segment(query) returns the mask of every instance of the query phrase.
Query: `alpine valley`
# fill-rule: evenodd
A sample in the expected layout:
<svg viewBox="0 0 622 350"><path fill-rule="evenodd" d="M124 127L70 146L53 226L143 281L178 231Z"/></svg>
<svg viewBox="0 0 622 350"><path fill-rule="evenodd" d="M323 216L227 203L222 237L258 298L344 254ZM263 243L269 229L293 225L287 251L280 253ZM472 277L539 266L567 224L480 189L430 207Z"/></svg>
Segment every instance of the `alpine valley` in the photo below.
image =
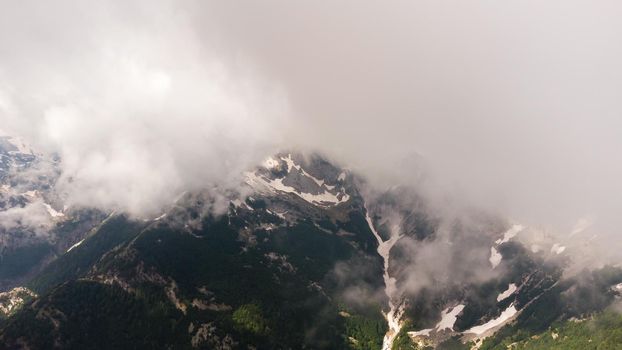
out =
<svg viewBox="0 0 622 350"><path fill-rule="evenodd" d="M615 311L622 291L622 268L611 266L569 272L573 254L580 254L582 247L555 240L545 232L480 210L440 210L415 189L398 186L382 189L372 187L362 175L343 168L319 155L282 151L246 173L239 188L186 192L155 217L137 218L120 213L67 206L55 186L61 159L37 153L15 137L1 136L0 147L0 349L497 349L614 349L622 343L622 317Z"/></svg>

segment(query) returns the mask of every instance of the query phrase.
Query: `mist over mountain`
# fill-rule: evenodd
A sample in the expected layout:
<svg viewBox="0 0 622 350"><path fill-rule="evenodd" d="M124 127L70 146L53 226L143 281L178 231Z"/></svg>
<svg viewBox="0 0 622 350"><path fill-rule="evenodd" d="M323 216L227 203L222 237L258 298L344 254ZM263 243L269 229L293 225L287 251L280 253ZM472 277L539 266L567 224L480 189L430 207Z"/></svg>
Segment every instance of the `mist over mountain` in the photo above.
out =
<svg viewBox="0 0 622 350"><path fill-rule="evenodd" d="M278 1L240 7L226 2L113 2L105 4L61 2L43 5L28 1L2 10L3 53L1 58L3 126L64 156L65 175L82 194L104 186L109 196L98 193L103 205L150 209L146 203L129 204L137 198L148 198L150 203L170 200L176 190L226 178L279 150L296 146L324 152L381 180L396 173L393 168L420 154L436 187L457 191L478 204L504 210L506 214L540 225L556 224L567 234L579 218L590 217L605 231L615 231L620 202L608 194L619 191L619 102L620 47L615 44L621 28L617 16L622 9L614 2L533 2L468 5L453 1L417 4L293 4ZM409 168L399 179L410 182Z"/></svg>
<svg viewBox="0 0 622 350"><path fill-rule="evenodd" d="M529 348L530 339L577 340L560 346L571 348L589 340L582 327L598 326L601 344L617 344L619 298L622 287L618 241L622 203L622 95L621 4L614 1L485 2L437 1L379 3L344 1L333 3L274 1L241 4L227 1L59 1L47 3L28 0L16 4L3 1L0 16L0 344L10 348L84 348L115 336L117 348L314 348L399 349L432 347ZM158 325L158 338L141 343L155 334L142 320ZM114 314L124 315L126 322L115 324Z"/></svg>

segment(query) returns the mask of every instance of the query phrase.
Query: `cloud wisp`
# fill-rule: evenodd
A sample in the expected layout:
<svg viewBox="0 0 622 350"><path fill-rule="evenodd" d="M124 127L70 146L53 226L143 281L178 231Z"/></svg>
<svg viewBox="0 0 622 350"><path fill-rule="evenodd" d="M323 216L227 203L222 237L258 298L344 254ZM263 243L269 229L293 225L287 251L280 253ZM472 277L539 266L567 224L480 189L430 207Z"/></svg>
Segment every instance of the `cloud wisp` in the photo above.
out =
<svg viewBox="0 0 622 350"><path fill-rule="evenodd" d="M242 170L283 146L319 150L361 171L378 184L411 183L416 170L420 185L434 193L451 191L477 205L493 209L529 225L551 225L569 234L578 219L590 216L597 231L615 235L620 223L617 217L622 208L622 122L621 116L622 47L619 43L621 5L615 1L485 2L436 1L380 3L344 1L334 4L273 1L259 3L143 1L98 3L94 2L43 4L28 1L6 6L0 17L0 122L63 157L63 188L74 203L118 207L135 213L154 211L182 191L234 179Z"/></svg>

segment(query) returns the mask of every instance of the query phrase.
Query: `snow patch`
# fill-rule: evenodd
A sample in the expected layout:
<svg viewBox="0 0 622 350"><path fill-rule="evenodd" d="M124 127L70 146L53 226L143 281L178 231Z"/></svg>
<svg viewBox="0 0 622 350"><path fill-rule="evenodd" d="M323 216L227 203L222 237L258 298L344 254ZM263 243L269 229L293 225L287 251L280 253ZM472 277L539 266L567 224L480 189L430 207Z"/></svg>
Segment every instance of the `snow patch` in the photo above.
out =
<svg viewBox="0 0 622 350"><path fill-rule="evenodd" d="M503 238L501 239L496 240L495 242L497 245L502 244L507 242L514 237L525 228L523 226L519 224L514 224L510 229L505 232Z"/></svg>
<svg viewBox="0 0 622 350"><path fill-rule="evenodd" d="M438 332L446 330L452 331L458 316L464 309L465 305L461 304L453 307L449 307L445 309L441 312L441 321L433 328L416 331L408 332L409 337L419 337L424 336L429 337L431 332Z"/></svg>
<svg viewBox="0 0 622 350"><path fill-rule="evenodd" d="M385 242L376 230L370 217L367 208L365 208L366 214L366 220L370 229L372 232L378 243L377 253L383 258L384 264L384 270L383 277L385 285L385 293L389 299L389 312L384 316L387 320L389 328L383 340L382 350L390 350L392 347L393 341L401 329L401 318L404 312L404 305L395 304L394 297L397 290L397 280L389 275L389 266L390 252L392 248L403 236L393 231L391 237Z"/></svg>
<svg viewBox="0 0 622 350"><path fill-rule="evenodd" d="M498 295L497 300L499 302L506 299L512 295L517 290L517 286L513 283L511 283L506 290Z"/></svg>
<svg viewBox="0 0 622 350"><path fill-rule="evenodd" d="M442 311L442 317L441 321L437 324L435 328L438 332L447 329L453 332L453 327L458 316L465 306L461 304L451 308L447 308Z"/></svg>
<svg viewBox="0 0 622 350"><path fill-rule="evenodd" d="M299 165L295 164L295 163L291 157L291 153L290 155L289 153L287 157L281 157L282 161L283 160L287 163L288 167L288 172L291 172L292 169L295 169L299 171L305 176L313 180L318 186L322 187L324 184L324 180L321 180L316 178L308 173Z"/></svg>
<svg viewBox="0 0 622 350"><path fill-rule="evenodd" d="M66 252L68 252L75 248L79 246L83 243L85 239L83 239L81 240L70 247L68 248Z"/></svg>
<svg viewBox="0 0 622 350"><path fill-rule="evenodd" d="M516 315L518 311L512 302L512 304L502 312L500 316L481 325L473 327L463 333L473 333L479 336L495 328L504 324L509 320L515 315Z"/></svg>
<svg viewBox="0 0 622 350"><path fill-rule="evenodd" d="M340 193L336 195L327 191L325 191L319 194L313 194L304 192L300 192L294 188L283 184L283 179L279 179L269 180L257 175L254 173L247 173L246 176L248 184L255 188L257 185L266 187L274 191L277 191L294 194L306 201L312 204L320 206L332 206L347 202L350 198L348 194Z"/></svg>
<svg viewBox="0 0 622 350"><path fill-rule="evenodd" d="M429 336L431 331L435 330L431 328L429 329L425 329L417 331L413 331L407 333L411 337L424 336Z"/></svg>

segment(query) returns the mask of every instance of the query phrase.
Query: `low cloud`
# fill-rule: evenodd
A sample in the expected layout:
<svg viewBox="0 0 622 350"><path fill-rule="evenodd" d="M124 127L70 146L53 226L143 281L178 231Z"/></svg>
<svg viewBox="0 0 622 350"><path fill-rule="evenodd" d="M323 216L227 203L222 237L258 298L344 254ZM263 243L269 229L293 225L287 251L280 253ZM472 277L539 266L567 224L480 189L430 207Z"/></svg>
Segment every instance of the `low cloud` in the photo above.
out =
<svg viewBox="0 0 622 350"><path fill-rule="evenodd" d="M295 147L318 150L363 173L376 185L417 184L432 194L446 193L532 226L549 226L567 235L581 218L592 217L592 229L609 238L617 236L622 205L622 142L621 101L622 48L618 43L622 5L613 1L578 1L474 3L447 0L434 2L396 2L389 4L352 2L296 4L282 0L241 5L225 1L160 1L48 3L26 1L5 6L0 18L0 122L44 148L61 156L63 169L60 186L73 204L118 208L135 213L156 212L182 192L215 183L236 183L242 171L277 149Z"/></svg>
<svg viewBox="0 0 622 350"><path fill-rule="evenodd" d="M17 37L4 35L0 39L10 50L0 60L0 74L3 78L1 117L3 122L42 149L58 154L62 160L62 173L56 188L67 197L68 204L125 210L133 214L153 214L186 190L236 183L243 171L277 148L284 102L277 88L255 81L253 74L231 68L217 56L206 53L181 13L178 20L174 14L177 9L167 2L123 6L119 4L84 6L61 3L50 7L28 4L14 6L2 15L3 32L7 32L11 26L20 27L25 15L32 16L30 31L12 29ZM69 22L52 26L63 17ZM87 21L76 19L80 13L86 15ZM44 37L50 39L50 44L40 44ZM123 17L131 10L132 21Z"/></svg>
<svg viewBox="0 0 622 350"><path fill-rule="evenodd" d="M14 207L0 212L0 236L5 232L10 232L13 230L20 228L24 228L37 236L47 236L50 230L53 226L53 221L46 205L41 199L33 202L29 203L22 207Z"/></svg>

